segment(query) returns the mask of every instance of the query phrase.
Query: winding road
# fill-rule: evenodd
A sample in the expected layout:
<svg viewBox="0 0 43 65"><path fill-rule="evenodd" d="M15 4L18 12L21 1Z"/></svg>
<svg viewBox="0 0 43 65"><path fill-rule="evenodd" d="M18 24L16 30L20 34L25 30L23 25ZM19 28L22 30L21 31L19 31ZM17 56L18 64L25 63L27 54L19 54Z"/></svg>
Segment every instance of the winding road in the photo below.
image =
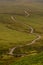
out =
<svg viewBox="0 0 43 65"><path fill-rule="evenodd" d="M16 22L15 18L12 16L11 15L11 19Z"/></svg>
<svg viewBox="0 0 43 65"><path fill-rule="evenodd" d="M31 32L30 30L30 34L34 34L37 36L36 40L35 38L31 43L24 45L27 46L25 45L30 45L34 44L37 40L41 39L41 36L39 34L35 33L34 33L34 29L30 26ZM8 54L13 55L13 51L18 47L16 47L12 48ZM11 18L14 22L15 20L13 16L12 15ZM20 47L25 47L22 45L17 46ZM26 10L25 12L27 13Z"/></svg>
<svg viewBox="0 0 43 65"><path fill-rule="evenodd" d="M24 11L28 18L29 14L30 15L25 9Z"/></svg>

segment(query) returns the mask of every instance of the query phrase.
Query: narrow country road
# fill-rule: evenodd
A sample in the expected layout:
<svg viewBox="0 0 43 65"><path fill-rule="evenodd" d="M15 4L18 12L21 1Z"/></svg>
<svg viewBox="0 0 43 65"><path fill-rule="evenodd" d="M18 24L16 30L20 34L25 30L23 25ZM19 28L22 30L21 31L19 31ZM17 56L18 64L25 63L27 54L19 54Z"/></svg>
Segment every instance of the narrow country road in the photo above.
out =
<svg viewBox="0 0 43 65"><path fill-rule="evenodd" d="M28 18L29 14L30 15L26 10L24 11Z"/></svg>
<svg viewBox="0 0 43 65"><path fill-rule="evenodd" d="M12 48L8 54L11 55L13 55L13 51L17 48L15 47L13 48Z"/></svg>
<svg viewBox="0 0 43 65"><path fill-rule="evenodd" d="M15 18L12 16L11 15L11 19L16 22Z"/></svg>
<svg viewBox="0 0 43 65"><path fill-rule="evenodd" d="M31 45L35 43L35 42L41 38L42 37L38 34L33 32L35 31L34 30L30 25L31 32L30 30L30 34L34 34L33 33L38 37L35 39L30 43L25 45L26 46L27 45ZM18 47L16 47L12 48L8 54L13 55L13 51ZM15 20L13 16L12 15L11 18L14 22ZM22 45L17 46L20 47L25 47ZM26 10L25 12L27 13Z"/></svg>

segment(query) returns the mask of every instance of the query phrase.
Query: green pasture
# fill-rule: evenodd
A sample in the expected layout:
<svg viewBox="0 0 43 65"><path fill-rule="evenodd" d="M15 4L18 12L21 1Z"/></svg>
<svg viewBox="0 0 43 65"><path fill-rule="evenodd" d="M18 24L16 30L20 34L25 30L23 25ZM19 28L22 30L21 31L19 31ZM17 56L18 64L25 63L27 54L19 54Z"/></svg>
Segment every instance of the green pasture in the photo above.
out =
<svg viewBox="0 0 43 65"><path fill-rule="evenodd" d="M6 2L3 6L0 2L0 65L43 65L43 4L37 3L32 3L24 4L20 4L20 3L16 5L17 4L12 3L14 4L9 3L11 4L8 3L7 5ZM24 53L22 54L27 54L23 57L17 57L9 55L8 54L8 53L12 47L19 46L20 45L24 45L26 46L20 47L22 48L19 47L15 49L13 53L16 54L16 53L20 54ZM34 44L30 45L26 45L27 44L27 43L31 43L31 41L35 39L37 36L36 35L32 33L33 34L30 34L31 28L30 30L30 26L32 26L34 30L34 33L39 34L41 37L41 39L36 41ZM25 10L30 14L27 18L27 16L24 11ZM11 16L13 16L15 20L15 21L11 19Z"/></svg>
<svg viewBox="0 0 43 65"><path fill-rule="evenodd" d="M0 14L0 54L2 54L4 50L5 51L9 51L9 47L10 48L20 45L24 45L27 44L27 40L28 42L29 43L37 37L33 34L28 33L30 32L26 33L25 30L28 28L27 32L28 30L29 32L29 26L23 25L25 24L22 25L21 21L19 24L18 20L15 24L15 20L14 22L11 18L12 15L4 14ZM24 31L19 31L22 30ZM11 27L8 27L9 26ZM20 28L20 29L19 30L19 28ZM30 29L30 31L31 31L31 30ZM1 53L1 51L2 51L2 52Z"/></svg>
<svg viewBox="0 0 43 65"><path fill-rule="evenodd" d="M42 52L38 54L35 53L32 55L27 56L20 59L16 61L11 64L8 65L43 65L43 52Z"/></svg>

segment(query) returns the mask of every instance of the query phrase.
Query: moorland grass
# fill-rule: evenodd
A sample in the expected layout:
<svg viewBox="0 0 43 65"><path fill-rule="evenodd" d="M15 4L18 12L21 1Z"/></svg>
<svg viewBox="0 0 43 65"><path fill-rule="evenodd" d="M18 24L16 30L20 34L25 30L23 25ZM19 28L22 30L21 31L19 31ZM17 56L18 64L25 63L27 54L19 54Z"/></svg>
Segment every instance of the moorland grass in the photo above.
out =
<svg viewBox="0 0 43 65"><path fill-rule="evenodd" d="M42 52L38 54L34 54L21 58L13 63L8 65L43 65L43 52Z"/></svg>
<svg viewBox="0 0 43 65"><path fill-rule="evenodd" d="M35 40L36 36L32 34L28 34L24 32L16 31L17 30L8 29L4 24L0 23L0 55L2 50L2 52L10 48L14 47L18 45L24 45L28 43L24 43L28 41L29 44L34 38Z"/></svg>
<svg viewBox="0 0 43 65"><path fill-rule="evenodd" d="M14 65L43 65L43 51L42 53L43 49L43 4L33 3L35 4L27 4L20 6L22 5L13 5L15 4L11 5L11 3L9 7L3 6L1 6L0 11L0 13L7 13L5 14L0 14L0 51L1 49L0 54L0 65L6 65L4 64L9 65L7 64ZM30 34L30 32L27 33L26 31L30 31L29 28L30 30L29 26L30 24L33 28L35 33L37 33L41 35L41 39L35 42L35 44L29 46L25 46L21 48L17 48L17 51L18 52L14 51L14 54L16 52L16 53L19 52L19 51L23 53L28 53L28 56L21 58L23 57L20 58L16 57L16 59L13 55L13 58L11 55L7 55L6 53L9 49L10 48L11 48L18 45L22 44L23 45L29 41L30 44L30 40L31 41L37 37L32 34ZM31 16L27 17L26 16L24 12L25 9L30 15ZM16 23L11 19L11 15L12 16L16 17ZM27 10L30 9L31 9L31 12ZM22 30L24 31L19 31ZM6 5L8 5L7 3ZM7 14L8 13L10 14ZM12 57L9 57L10 56Z"/></svg>

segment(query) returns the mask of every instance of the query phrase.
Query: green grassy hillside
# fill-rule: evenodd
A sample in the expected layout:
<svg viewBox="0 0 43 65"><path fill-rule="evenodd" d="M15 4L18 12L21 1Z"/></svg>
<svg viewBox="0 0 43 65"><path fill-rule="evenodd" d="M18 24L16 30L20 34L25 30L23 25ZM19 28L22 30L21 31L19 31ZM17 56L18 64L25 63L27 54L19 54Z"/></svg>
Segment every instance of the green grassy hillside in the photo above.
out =
<svg viewBox="0 0 43 65"><path fill-rule="evenodd" d="M20 59L9 65L43 65L43 51L42 53L36 54L36 53L32 55L27 56Z"/></svg>
<svg viewBox="0 0 43 65"><path fill-rule="evenodd" d="M21 32L20 30L18 30L20 26L18 27L17 25L18 25L18 22L16 22L16 24L13 24L13 21L11 20L10 22L9 19L6 15L5 16L2 16L2 15L0 16L0 54L1 54L1 51L3 52L3 51L5 51L5 50L9 50L9 48L11 48L17 45L25 45L25 44L28 44L26 43L28 41L29 44L33 39L36 38L36 36L32 34L29 33ZM22 27L20 28L21 30L23 29L24 30L25 28L22 28ZM7 26L10 26L10 27ZM2 19L1 18L2 17ZM10 17L10 16L9 17ZM8 22L7 22L8 21ZM11 22L12 22L12 23ZM14 26L15 25L15 26ZM11 27L11 28L10 28ZM16 27L17 27L17 28ZM21 28L22 28L22 29Z"/></svg>
<svg viewBox="0 0 43 65"><path fill-rule="evenodd" d="M11 5L11 1L9 5L9 3L7 4L6 2L3 6L3 4L0 4L0 65L43 65L43 4L38 3L34 3L26 4L28 3L24 4L19 5L21 4L18 5L17 3L17 5L13 3ZM26 45L28 43L29 44L33 41L32 40L36 39L37 35L38 33L41 37L41 39L36 41L34 44L30 45ZM11 48L13 48L14 47L18 47L13 51L13 55L9 55L8 53L10 52ZM30 31L31 31L30 26L34 29L34 33L31 34ZM23 11L26 10L29 14L28 18L27 15L27 14ZM19 45L23 45L23 47L19 47ZM13 15L14 19L14 20L11 18ZM21 57L20 54L23 54Z"/></svg>

